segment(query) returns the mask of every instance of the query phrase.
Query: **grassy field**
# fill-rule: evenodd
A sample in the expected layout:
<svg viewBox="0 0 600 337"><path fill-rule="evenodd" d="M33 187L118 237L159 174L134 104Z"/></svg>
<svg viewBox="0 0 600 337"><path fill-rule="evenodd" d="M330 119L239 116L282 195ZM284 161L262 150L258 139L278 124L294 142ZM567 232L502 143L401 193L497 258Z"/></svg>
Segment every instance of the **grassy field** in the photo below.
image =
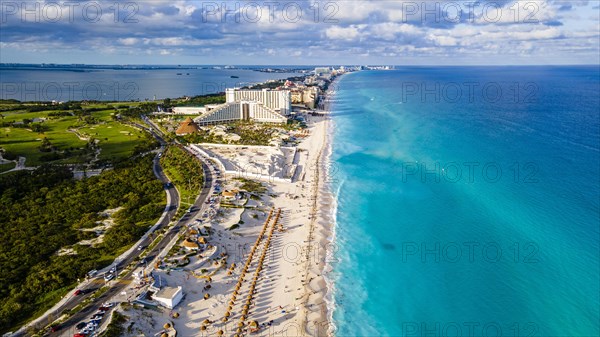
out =
<svg viewBox="0 0 600 337"><path fill-rule="evenodd" d="M81 134L92 137L99 140L99 145L101 149L99 157L100 159L109 160L125 158L132 154L135 146L143 139L143 132L122 123L110 121L104 124L80 128L79 130Z"/></svg>
<svg viewBox="0 0 600 337"><path fill-rule="evenodd" d="M14 163L6 163L4 164L0 164L0 173L8 171L16 167L16 164Z"/></svg>
<svg viewBox="0 0 600 337"><path fill-rule="evenodd" d="M87 106L88 109L107 109L103 110L90 112L89 117L75 116L51 116L61 111L49 110L34 112L29 112L22 110L1 112L2 116L0 131L0 148L14 155L26 157L25 166L37 166L48 160L48 153L40 151L40 146L45 137L60 155L54 162L72 164L89 162L94 156L93 151L84 151L90 138L96 139L100 148L99 159L104 161L125 159L132 155L135 147L147 139L143 136L143 132L113 119L114 110L111 106L98 104ZM43 122L22 125L24 120L32 120L36 118L45 118ZM33 131L31 126L36 124L44 126L42 132ZM21 127L8 125L16 121Z"/></svg>
<svg viewBox="0 0 600 337"><path fill-rule="evenodd" d="M200 162L195 158L183 150L175 146L170 146L161 158L161 164L166 175L176 186L180 193L181 207L180 211L185 209L192 205L199 194L203 184L203 171Z"/></svg>
<svg viewBox="0 0 600 337"><path fill-rule="evenodd" d="M26 166L36 166L42 163L40 157L45 154L39 150L43 137L47 138L58 150L73 149L77 149L85 146L88 142L77 139L76 134L66 131L73 123L73 116L66 118L59 118L45 122L48 126L49 130L42 133L38 133L26 128L4 127L0 128L0 147L16 155L26 157ZM9 116L14 118L19 117L19 112ZM43 117L43 113L36 113L38 116Z"/></svg>

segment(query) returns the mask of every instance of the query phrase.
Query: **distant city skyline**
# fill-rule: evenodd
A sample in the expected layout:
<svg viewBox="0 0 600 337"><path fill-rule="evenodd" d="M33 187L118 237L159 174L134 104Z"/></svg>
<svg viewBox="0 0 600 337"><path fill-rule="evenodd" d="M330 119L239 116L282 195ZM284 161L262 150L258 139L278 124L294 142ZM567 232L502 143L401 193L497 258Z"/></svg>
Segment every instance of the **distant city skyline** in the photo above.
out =
<svg viewBox="0 0 600 337"><path fill-rule="evenodd" d="M3 1L0 5L0 49L0 63L113 64L190 65L212 64L293 65L354 64L413 65L499 65L600 64L600 6L596 1L515 0L481 1L257 1L166 1L116 3L111 1L53 2L32 3Z"/></svg>

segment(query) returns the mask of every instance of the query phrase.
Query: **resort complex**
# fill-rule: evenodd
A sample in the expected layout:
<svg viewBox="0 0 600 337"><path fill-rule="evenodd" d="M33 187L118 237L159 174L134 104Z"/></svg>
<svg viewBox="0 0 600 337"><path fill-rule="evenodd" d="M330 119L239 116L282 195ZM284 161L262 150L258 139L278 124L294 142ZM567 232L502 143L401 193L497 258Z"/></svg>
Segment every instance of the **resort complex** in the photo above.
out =
<svg viewBox="0 0 600 337"><path fill-rule="evenodd" d="M117 134L129 141L135 127L156 137L156 143L142 154L146 159L149 179L159 178L156 194L160 199L162 186L168 198L165 206L158 204L154 222L148 220L148 231L118 256L110 266L89 268L85 278L53 307L9 335L13 337L26 337L29 329L52 332L61 327L58 337L97 336L114 328L113 324L129 328L119 336L210 336L214 335L247 336L254 333L271 334L293 327L309 335L322 335L328 331L324 264L300 254L292 258L283 255L282 244L303 243L299 249L307 253L330 236L330 225L317 229L317 221L331 222L330 217L318 215L318 201L329 202L331 195L322 189L326 171L322 162L327 141L328 118L326 113L310 108L331 99L317 80L329 85L334 78L304 76L260 83L249 89L227 89L225 93L198 100L197 107L149 104L135 110L124 103L113 118L96 111L97 120L90 127L77 129L79 136L104 134L104 128L130 127L132 131L119 130ZM80 229L86 239L61 243L59 256L76 256L78 247L83 244L91 250L105 242L111 243L112 227L119 224L104 215L118 212L123 206L94 215L101 220L89 222L90 229ZM104 152L105 140L98 145L96 158ZM124 317L128 323L117 323L117 317ZM176 104L187 102L191 98L182 98ZM96 284L102 284L102 291L96 291ZM11 123L19 123L10 114ZM46 323L50 317L59 317Z"/></svg>
<svg viewBox="0 0 600 337"><path fill-rule="evenodd" d="M205 113L196 119L197 125L207 125L244 120L246 121L250 120L263 123L276 123L281 124L285 123L292 110L291 103L291 92L288 90L251 90L227 89L225 94L226 98L226 103L216 106L205 107Z"/></svg>
<svg viewBox="0 0 600 337"><path fill-rule="evenodd" d="M320 97L333 76L344 73L342 69L329 72L322 71L306 77L301 81L293 81L288 79L276 88L251 89L243 88L229 88L225 90L225 102L221 104L206 104L202 106L176 106L153 113L160 115L198 115L194 120L195 126L203 126L242 121L251 121L262 123L284 124L296 110L313 110L317 107ZM182 125L181 132L177 132L178 136L191 133L183 130L194 131L189 128L190 121L186 120Z"/></svg>

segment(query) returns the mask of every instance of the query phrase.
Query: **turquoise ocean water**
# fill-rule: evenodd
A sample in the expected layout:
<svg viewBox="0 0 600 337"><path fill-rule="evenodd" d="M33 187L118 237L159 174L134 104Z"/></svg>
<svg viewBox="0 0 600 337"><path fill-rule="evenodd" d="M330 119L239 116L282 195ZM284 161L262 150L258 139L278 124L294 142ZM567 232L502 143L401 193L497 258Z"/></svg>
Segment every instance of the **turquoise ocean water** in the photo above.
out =
<svg viewBox="0 0 600 337"><path fill-rule="evenodd" d="M346 75L338 82L333 111L332 189L338 194L336 238L337 251L331 278L335 283L333 316L338 336L599 336L599 267L600 73L598 67L412 67L392 71L362 72Z"/></svg>

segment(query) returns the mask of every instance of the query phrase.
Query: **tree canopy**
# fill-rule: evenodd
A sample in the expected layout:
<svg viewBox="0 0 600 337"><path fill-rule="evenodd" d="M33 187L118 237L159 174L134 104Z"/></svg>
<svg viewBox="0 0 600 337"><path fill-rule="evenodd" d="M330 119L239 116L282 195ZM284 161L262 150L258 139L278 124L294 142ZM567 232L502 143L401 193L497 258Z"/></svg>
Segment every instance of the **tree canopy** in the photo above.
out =
<svg viewBox="0 0 600 337"><path fill-rule="evenodd" d="M135 242L157 220L165 206L165 198L161 183L154 176L152 170L152 159L149 155L118 164L113 170L105 171L100 175L76 181L67 167L44 165L33 171L19 171L0 175L0 286L0 332L5 332L31 318L35 313L52 306L59 298L91 269L99 269L109 264L117 255ZM77 243L93 234L80 229L94 227L101 218L100 211L122 207L113 216L115 224L106 231L102 242L92 246ZM72 248L75 254L57 255L58 250L67 247Z"/></svg>

